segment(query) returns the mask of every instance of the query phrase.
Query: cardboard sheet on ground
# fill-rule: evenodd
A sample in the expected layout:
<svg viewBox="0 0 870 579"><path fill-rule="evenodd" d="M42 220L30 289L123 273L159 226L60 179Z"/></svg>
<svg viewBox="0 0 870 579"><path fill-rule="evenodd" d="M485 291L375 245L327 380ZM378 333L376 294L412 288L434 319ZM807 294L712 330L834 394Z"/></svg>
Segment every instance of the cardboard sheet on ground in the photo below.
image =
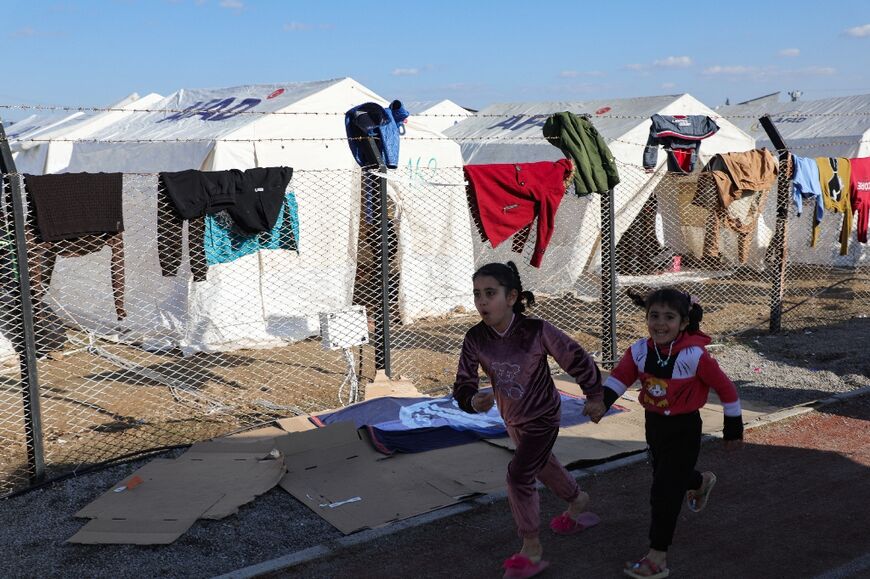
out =
<svg viewBox="0 0 870 579"><path fill-rule="evenodd" d="M503 484L505 469L511 453L480 443L412 455L398 455L386 457L375 451L367 440L363 440L353 423L341 422L312 431L298 432L277 442L287 464L287 474L281 479L280 486L345 534L417 515L458 502L463 497L491 490Z"/></svg>
<svg viewBox="0 0 870 579"><path fill-rule="evenodd" d="M272 488L278 483L285 469L282 457L265 457L274 445L274 437L260 437L220 439L197 444L177 459L156 459L142 467L75 514L76 517L91 518L69 541L75 543L167 544L173 542L198 519L220 519L236 513L239 507ZM239 448L256 452L238 452Z"/></svg>
<svg viewBox="0 0 870 579"><path fill-rule="evenodd" d="M636 391L630 390L615 403L625 408L627 412L608 415L597 425L590 422L561 427L553 452L562 463L569 467L583 461L598 460L646 449L644 429L644 409L635 399ZM713 393L711 400L701 411L704 433L720 431L723 423L722 408ZM775 410L769 407L744 403L743 414L744 422L748 422L765 413ZM564 392L578 396L581 392L579 386L569 378L555 377L556 386ZM514 447L509 438L486 439L488 443L512 450Z"/></svg>

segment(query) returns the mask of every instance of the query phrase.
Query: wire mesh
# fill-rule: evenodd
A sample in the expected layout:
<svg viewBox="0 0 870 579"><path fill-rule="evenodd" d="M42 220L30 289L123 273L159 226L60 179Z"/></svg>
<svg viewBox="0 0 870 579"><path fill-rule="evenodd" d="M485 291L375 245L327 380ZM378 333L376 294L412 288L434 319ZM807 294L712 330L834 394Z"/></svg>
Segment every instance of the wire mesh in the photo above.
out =
<svg viewBox="0 0 870 579"><path fill-rule="evenodd" d="M601 195L577 196L570 187L559 205L552 237L540 268L529 265L537 239L533 226L524 245L509 240L493 248L477 228L461 167L407 167L388 172L349 170L296 171L286 192L279 225L255 238L239 238L225 214L187 221L175 218L156 174L123 175L124 232L118 239L103 235L57 243L40 242L25 192L27 245L46 464L49 476L154 448L189 443L289 416L311 413L360 400L378 368L409 379L425 394L446 394L453 381L463 336L479 319L472 300L472 273L484 263L513 260L538 302L531 312L567 332L606 365L614 362L601 355L608 314L601 305L602 255L608 248L610 225L602 216ZM697 296L706 310L702 330L717 338L754 328L766 329L777 276L776 255L785 256L782 327L796 330L864 314L870 291L866 245L857 243L853 230L847 255L839 256L840 217L829 213L822 222L816 247L809 247L810 203L801 217L789 213L782 238L777 238L777 188L748 197L721 216L703 202L706 185L697 172L681 177L662 168L650 175L638 164L618 162L621 181L613 193L616 282L615 309L616 357L646 330L642 315L626 294L672 284ZM32 475L20 358L23 326L17 283L8 181L4 178L0 321L0 495L29 485Z"/></svg>

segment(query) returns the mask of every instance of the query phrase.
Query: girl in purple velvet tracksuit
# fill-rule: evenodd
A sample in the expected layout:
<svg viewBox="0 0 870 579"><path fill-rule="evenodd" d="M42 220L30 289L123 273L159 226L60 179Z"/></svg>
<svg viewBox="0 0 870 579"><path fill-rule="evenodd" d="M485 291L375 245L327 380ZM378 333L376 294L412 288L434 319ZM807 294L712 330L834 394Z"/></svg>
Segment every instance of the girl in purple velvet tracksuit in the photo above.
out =
<svg viewBox="0 0 870 579"><path fill-rule="evenodd" d="M584 413L597 423L605 413L601 375L593 360L575 341L548 322L523 316L526 305L534 305L532 292L524 291L514 262L486 264L473 275L475 305L483 320L466 332L452 394L462 409L471 413L488 411L496 403L516 449L508 468L507 480L509 504L523 544L521 550L504 562L505 578L522 578L536 575L549 565L541 559L542 548L539 538L539 497L534 483L537 478L568 504L568 510L551 520L550 527L556 534L574 534L599 521L592 513L584 513L589 497L552 453L560 425L561 399L550 374L547 356L552 356L562 368L576 380L586 396ZM478 370L481 366L491 382L493 390L480 392Z"/></svg>

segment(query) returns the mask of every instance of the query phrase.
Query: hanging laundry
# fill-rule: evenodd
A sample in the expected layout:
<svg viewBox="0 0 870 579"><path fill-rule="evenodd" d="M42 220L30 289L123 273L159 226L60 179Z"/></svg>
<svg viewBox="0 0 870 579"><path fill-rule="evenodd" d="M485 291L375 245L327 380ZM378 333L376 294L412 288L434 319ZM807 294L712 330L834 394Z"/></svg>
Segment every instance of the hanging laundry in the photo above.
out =
<svg viewBox="0 0 870 579"><path fill-rule="evenodd" d="M28 254L33 256L29 270L35 301L40 301L49 287L57 256L72 257L82 256L99 251L107 245L111 250L111 283L117 319L126 318L124 302L124 260L122 196L122 173L68 173L38 176L24 175L24 183L32 209L25 227L25 236Z"/></svg>
<svg viewBox="0 0 870 579"><path fill-rule="evenodd" d="M710 117L699 115L683 115L665 116L656 114L651 116L652 123L643 156L643 166L645 170L650 171L654 169L657 163L658 146L664 147L667 155L667 170L672 173L683 174L693 173L702 140L709 138L718 132L719 127Z"/></svg>
<svg viewBox="0 0 870 579"><path fill-rule="evenodd" d="M816 209L814 218L820 222L824 212L818 164L815 159L792 155L793 170L792 177L793 186L792 191L792 197L796 210L796 215L800 216L803 211L803 199L814 199Z"/></svg>
<svg viewBox="0 0 870 579"><path fill-rule="evenodd" d="M820 184L824 209L843 214L843 222L839 237L840 245L840 255L847 255L848 249L848 241L851 234L852 220L852 210L850 196L851 165L847 158L836 158L820 157L815 159L819 168ZM820 220L814 219L812 227L811 246L816 245Z"/></svg>
<svg viewBox="0 0 870 579"><path fill-rule="evenodd" d="M236 203L226 210L240 230L248 234L272 231L283 206L287 187L292 177L292 167L269 167L267 168L254 168L244 171L235 196Z"/></svg>
<svg viewBox="0 0 870 579"><path fill-rule="evenodd" d="M49 242L80 237L88 234L119 233L124 231L122 208L122 173L67 173L37 176L25 174L25 186L33 202L37 231L42 242Z"/></svg>
<svg viewBox="0 0 870 579"><path fill-rule="evenodd" d="M345 126L349 145L356 162L361 166L365 167L379 165L378 160L373 156L366 143L359 139L370 137L375 139L384 164L389 168L398 168L400 135L404 134L404 123L409 114L400 101L394 99L387 109L376 103L370 102L359 105L345 112Z"/></svg>
<svg viewBox="0 0 870 579"><path fill-rule="evenodd" d="M850 202L853 211L857 213L857 238L859 242L867 243L868 237L868 222L870 222L870 157L862 157L850 159L851 177L851 191Z"/></svg>
<svg viewBox="0 0 870 579"><path fill-rule="evenodd" d="M716 258L720 257L719 242L720 225L724 225L738 234L738 258L741 264L748 261L750 245L758 217L764 205L768 192L776 181L778 165L770 151L762 149L737 153L717 154L705 166L698 177L697 190L692 203L707 209L709 213L706 220L702 255L707 258Z"/></svg>
<svg viewBox="0 0 870 579"><path fill-rule="evenodd" d="M572 160L575 168L574 181L576 195L583 196L594 192L603 193L614 188L620 181L615 160L606 142L591 122L587 118L566 111L554 114L547 118L543 127L543 135L553 145L562 150L566 158Z"/></svg>
<svg viewBox="0 0 870 579"><path fill-rule="evenodd" d="M555 162L544 162L509 164L465 165L464 170L468 185L469 200L483 238L491 243L494 248L516 233L528 228L537 218L536 243L530 262L533 267L540 267L545 252L553 233L555 215L572 177L574 164L569 160L563 159ZM513 245L514 251L522 252L522 243Z"/></svg>
<svg viewBox="0 0 870 579"><path fill-rule="evenodd" d="M184 221L188 221L188 244L190 252L190 264L194 281L205 281L207 277L207 264L204 253L204 225L202 217L234 206L239 185L242 179L242 171L235 170L206 172L195 170L159 173L157 234L158 240L158 257L163 277L175 277L181 264L182 252L182 234Z"/></svg>
<svg viewBox="0 0 870 579"><path fill-rule="evenodd" d="M204 247L206 261L209 266L233 261L245 255L252 254L262 249L283 249L298 252L299 228L298 205L294 192L287 192L272 230L268 232L251 235L242 234L227 211L205 217Z"/></svg>
<svg viewBox="0 0 870 579"><path fill-rule="evenodd" d="M292 167L250 168L245 171L235 170L205 172L193 170L161 173L159 177L158 210L158 256L163 276L176 276L181 263L183 222L188 221L190 264L194 282L207 280L208 261L205 254L205 217L225 210L241 232L248 235L271 231L274 227L282 207L287 185L292 177Z"/></svg>

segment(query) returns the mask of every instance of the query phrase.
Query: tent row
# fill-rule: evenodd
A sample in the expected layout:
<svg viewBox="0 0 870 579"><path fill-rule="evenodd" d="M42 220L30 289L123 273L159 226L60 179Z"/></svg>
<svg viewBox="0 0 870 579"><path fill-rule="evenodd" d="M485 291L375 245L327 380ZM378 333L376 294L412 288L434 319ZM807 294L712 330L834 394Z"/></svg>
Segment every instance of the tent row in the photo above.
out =
<svg viewBox="0 0 870 579"><path fill-rule="evenodd" d="M360 173L345 141L344 112L362 102L390 102L351 78L324 81L178 91L166 97L154 94L127 97L108 112L82 112L25 119L9 128L18 172L36 174L70 172L124 172L125 176L124 213L130 218L124 241L143 257L127 261L127 318L121 322L114 318L109 274L109 251L71 260L59 259L48 296L58 314L98 333L117 336L150 349L179 348L186 353L269 347L319 334L318 314L348 307L353 302L362 196ZM461 166L465 164L526 162L561 159L562 153L542 138L541 126L548 115L564 110L589 114L618 160L623 179L615 191L618 241L665 178L663 154L654 173L644 173L639 166L653 114L715 116L721 130L703 143L701 164L717 153L747 151L759 145L758 138L688 94L666 96L574 102L496 104L459 121L468 111L444 102L419 106L424 115L409 117L401 143L399 165L388 185L392 199L399 200L397 268L399 272L398 303L402 323L471 308L471 277L476 263L517 258L507 243L495 249L480 241L469 212ZM189 274L162 278L157 262L156 173L189 169L213 171L282 165L295 168L291 186L298 200L299 254L275 255L267 251L210 267L207 281L195 283ZM523 267L526 285L545 293L571 292L595 296L590 282L599 268L600 198L596 195L580 198L568 195L557 214L555 232L542 268ZM700 252L701 229L669 223L678 213L659 195L659 242L678 253ZM759 265L774 224L765 213L754 241L753 258ZM737 241L724 237L725 251Z"/></svg>

